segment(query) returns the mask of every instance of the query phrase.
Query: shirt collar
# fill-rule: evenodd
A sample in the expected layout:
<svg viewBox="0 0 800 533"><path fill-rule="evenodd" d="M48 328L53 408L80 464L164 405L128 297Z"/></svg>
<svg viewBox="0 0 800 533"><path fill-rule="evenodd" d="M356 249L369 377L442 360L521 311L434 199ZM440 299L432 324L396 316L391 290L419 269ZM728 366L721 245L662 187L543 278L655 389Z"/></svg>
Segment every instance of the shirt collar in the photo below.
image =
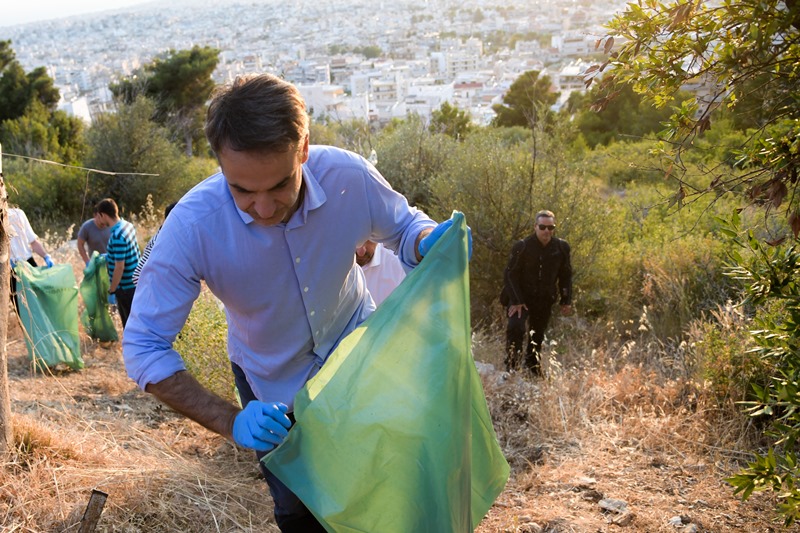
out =
<svg viewBox="0 0 800 533"><path fill-rule="evenodd" d="M372 257L369 263L364 266L369 267L379 267L381 264L382 249L382 245L378 244Z"/></svg>

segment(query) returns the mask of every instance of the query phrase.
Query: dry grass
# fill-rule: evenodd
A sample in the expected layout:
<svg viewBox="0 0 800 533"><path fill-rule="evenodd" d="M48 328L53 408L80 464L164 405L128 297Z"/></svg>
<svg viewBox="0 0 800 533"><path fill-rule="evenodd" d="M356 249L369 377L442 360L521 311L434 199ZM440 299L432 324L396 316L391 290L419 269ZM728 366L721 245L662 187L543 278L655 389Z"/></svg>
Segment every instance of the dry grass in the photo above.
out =
<svg viewBox="0 0 800 533"><path fill-rule="evenodd" d="M240 453L228 442L162 408L124 376L118 345L105 349L98 346L84 355L88 366L80 372L44 376L28 374L26 355L14 349L10 372L15 450L0 474L0 523L3 531L76 531L92 488L109 494L99 531L272 531L271 506L251 453Z"/></svg>
<svg viewBox="0 0 800 533"><path fill-rule="evenodd" d="M476 359L491 360L495 369L479 365L487 398L500 443L512 468L511 481L477 531L484 532L572 531L584 532L605 531L617 528L595 502L602 497L625 500L634 516L628 527L636 531L677 531L667 520L681 514L702 531L778 531L780 522L772 512L776 501L772 494L756 494L747 502L739 502L723 479L734 473L757 445L759 434L731 402L723 410L704 384L690 377L691 367L684 359L692 357L685 345L669 346L648 339L645 331L640 339L596 333L597 326L587 327L573 318L556 325L556 335L573 339L568 348L563 342L551 344L544 361L546 379L502 372L500 331L475 337L474 350ZM594 339L596 348L589 349L584 343Z"/></svg>

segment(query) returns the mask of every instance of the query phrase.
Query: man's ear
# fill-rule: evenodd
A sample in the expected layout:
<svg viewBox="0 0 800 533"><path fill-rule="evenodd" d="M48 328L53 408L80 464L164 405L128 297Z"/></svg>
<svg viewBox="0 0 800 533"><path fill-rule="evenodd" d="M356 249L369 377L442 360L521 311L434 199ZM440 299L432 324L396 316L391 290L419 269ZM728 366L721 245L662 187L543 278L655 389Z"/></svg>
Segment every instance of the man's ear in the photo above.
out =
<svg viewBox="0 0 800 533"><path fill-rule="evenodd" d="M301 163L306 163L308 159L309 155L309 134L307 134L304 139L302 149L301 147L302 154L301 159Z"/></svg>

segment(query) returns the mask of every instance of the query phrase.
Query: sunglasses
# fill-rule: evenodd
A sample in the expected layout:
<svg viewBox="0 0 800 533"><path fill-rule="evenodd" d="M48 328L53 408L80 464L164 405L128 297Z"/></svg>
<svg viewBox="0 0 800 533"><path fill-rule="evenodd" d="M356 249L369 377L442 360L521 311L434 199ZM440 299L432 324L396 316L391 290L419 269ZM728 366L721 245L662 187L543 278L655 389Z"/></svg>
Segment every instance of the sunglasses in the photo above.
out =
<svg viewBox="0 0 800 533"><path fill-rule="evenodd" d="M556 227L555 225L551 225L539 224L538 227L541 231L547 230L554 231Z"/></svg>

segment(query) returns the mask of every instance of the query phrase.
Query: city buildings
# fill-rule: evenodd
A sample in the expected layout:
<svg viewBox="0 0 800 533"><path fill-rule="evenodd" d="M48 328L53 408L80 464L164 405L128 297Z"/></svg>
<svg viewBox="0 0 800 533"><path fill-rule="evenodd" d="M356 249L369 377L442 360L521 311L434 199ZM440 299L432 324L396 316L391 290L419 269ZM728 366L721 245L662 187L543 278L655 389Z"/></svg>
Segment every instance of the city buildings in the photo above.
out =
<svg viewBox="0 0 800 533"><path fill-rule="evenodd" d="M476 123L487 124L493 118L492 105L501 102L504 93L520 74L533 69L549 76L563 103L572 91L583 91L582 74L599 56L593 45L605 33L602 25L624 4L620 2L601 3L567 0L536 0L519 6L494 4L479 0L399 0L395 1L321 0L314 2L269 0L243 2L219 0L146 4L113 12L0 28L0 39L10 39L17 58L27 70L44 65L62 92L62 109L87 119L111 108L109 84L134 73L157 56L199 45L220 49L220 63L213 77L220 83L244 73L270 71L298 85L315 120L364 119L379 125L414 112L426 119L446 101L469 112Z"/></svg>

